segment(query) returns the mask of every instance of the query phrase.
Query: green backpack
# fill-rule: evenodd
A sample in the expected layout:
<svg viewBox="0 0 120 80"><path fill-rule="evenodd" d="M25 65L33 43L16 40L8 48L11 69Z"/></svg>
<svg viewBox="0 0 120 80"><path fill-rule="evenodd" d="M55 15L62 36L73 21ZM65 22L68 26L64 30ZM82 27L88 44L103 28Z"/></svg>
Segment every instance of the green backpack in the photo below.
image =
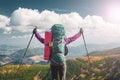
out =
<svg viewBox="0 0 120 80"><path fill-rule="evenodd" d="M51 53L51 60L50 58L51 62L51 63L56 64L64 64L65 62L65 58L64 58L67 52L64 50L68 48L66 47L64 37L65 39L65 32L64 27L60 24L56 24L52 26L51 30L52 34L52 38L53 46L51 50L52 50Z"/></svg>

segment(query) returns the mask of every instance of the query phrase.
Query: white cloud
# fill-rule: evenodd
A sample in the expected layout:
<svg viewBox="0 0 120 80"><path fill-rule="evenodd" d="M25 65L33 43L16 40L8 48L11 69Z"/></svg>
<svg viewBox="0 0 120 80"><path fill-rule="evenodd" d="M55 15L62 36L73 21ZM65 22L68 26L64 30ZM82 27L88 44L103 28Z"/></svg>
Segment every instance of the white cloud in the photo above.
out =
<svg viewBox="0 0 120 80"><path fill-rule="evenodd" d="M26 38L30 38L31 36L31 34L27 35L19 36L13 36L10 38L8 39L15 39L22 38L20 39Z"/></svg>
<svg viewBox="0 0 120 80"><path fill-rule="evenodd" d="M18 8L20 9L15 10L12 15L10 20L10 24L13 28L13 29L21 31L21 32L30 31L31 28L34 28L30 26L38 26L39 29L50 29L52 25L56 24L57 23L62 24L64 25L66 29L74 29L74 28L79 26L81 21L82 21L82 17L77 13L76 12L72 12L68 14L58 14L53 11L51 11L45 10L40 13L38 10L35 10L23 8Z"/></svg>
<svg viewBox="0 0 120 80"><path fill-rule="evenodd" d="M8 25L10 20L9 19L9 18L3 15L0 15L0 28L5 28L6 26L7 25Z"/></svg>
<svg viewBox="0 0 120 80"><path fill-rule="evenodd" d="M11 34L11 32L12 28L7 26L3 29L5 30L4 33L5 34Z"/></svg>
<svg viewBox="0 0 120 80"><path fill-rule="evenodd" d="M102 17L98 16L86 16L81 25L83 25L84 31L85 29L85 34L87 37L88 42L97 43L106 43L119 42L120 36L120 24L114 24L104 21Z"/></svg>
<svg viewBox="0 0 120 80"><path fill-rule="evenodd" d="M20 8L16 10L12 13L12 15L10 21L11 25L14 26L12 25L17 26L23 26L34 25L36 22L37 20L37 24L40 17L38 10L34 10L25 8Z"/></svg>
<svg viewBox="0 0 120 80"><path fill-rule="evenodd" d="M10 21L11 20L7 17L3 15L0 15L0 29L3 29L5 34L6 34L10 33L12 28L8 26Z"/></svg>
<svg viewBox="0 0 120 80"><path fill-rule="evenodd" d="M39 32L47 30L51 28L51 26L57 23L58 24L63 24L66 30L67 34L67 36L69 36L73 35L78 32L80 27L82 27L84 29L84 33L86 37L87 42L92 43L102 43L115 42L119 42L120 36L120 24L113 24L104 20L102 17L98 16L91 16L89 15L84 18L84 19L78 14L80 13L74 12L64 14L60 14L56 13L53 11L45 10L41 12L40 12L37 10L36 9L34 10L26 8L19 8L13 12L11 17L9 18L8 18L4 16L0 16L0 28L10 32L12 30L16 30L20 32L30 32L32 31L34 27L32 26L38 26L39 30ZM9 26L11 26L6 28L7 24ZM5 31L4 33L6 33Z"/></svg>

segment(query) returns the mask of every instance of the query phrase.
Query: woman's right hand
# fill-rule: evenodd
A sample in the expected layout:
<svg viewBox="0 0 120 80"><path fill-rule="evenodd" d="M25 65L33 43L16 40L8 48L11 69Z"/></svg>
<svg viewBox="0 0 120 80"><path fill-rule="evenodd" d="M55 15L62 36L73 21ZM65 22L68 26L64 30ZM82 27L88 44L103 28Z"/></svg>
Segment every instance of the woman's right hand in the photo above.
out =
<svg viewBox="0 0 120 80"><path fill-rule="evenodd" d="M79 32L82 34L83 34L83 29L81 27Z"/></svg>
<svg viewBox="0 0 120 80"><path fill-rule="evenodd" d="M37 28L34 28L33 30L33 34L35 34L37 32Z"/></svg>

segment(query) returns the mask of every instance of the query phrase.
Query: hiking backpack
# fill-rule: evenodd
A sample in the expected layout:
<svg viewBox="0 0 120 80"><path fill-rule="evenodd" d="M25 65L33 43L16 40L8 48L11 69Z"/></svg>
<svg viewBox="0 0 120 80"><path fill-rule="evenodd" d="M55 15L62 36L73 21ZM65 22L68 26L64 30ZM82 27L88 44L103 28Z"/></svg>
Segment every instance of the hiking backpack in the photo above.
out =
<svg viewBox="0 0 120 80"><path fill-rule="evenodd" d="M65 37L65 32L64 27L60 24L56 24L54 25L53 25L51 29L52 35L52 39L53 45L51 51L51 62L57 64L61 64L62 62L62 65L65 61L65 57L64 59L65 56L68 52L67 48L65 44L65 39L64 41Z"/></svg>

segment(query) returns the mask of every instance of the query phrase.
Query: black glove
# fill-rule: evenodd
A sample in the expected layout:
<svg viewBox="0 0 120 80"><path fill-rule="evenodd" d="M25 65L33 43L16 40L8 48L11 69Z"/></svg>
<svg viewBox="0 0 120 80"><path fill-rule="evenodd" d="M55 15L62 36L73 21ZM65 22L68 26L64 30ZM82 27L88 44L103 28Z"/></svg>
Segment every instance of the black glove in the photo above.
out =
<svg viewBox="0 0 120 80"><path fill-rule="evenodd" d="M35 34L37 32L37 28L34 28L33 30L33 34Z"/></svg>
<svg viewBox="0 0 120 80"><path fill-rule="evenodd" d="M82 34L83 34L83 29L81 27L79 32Z"/></svg>

